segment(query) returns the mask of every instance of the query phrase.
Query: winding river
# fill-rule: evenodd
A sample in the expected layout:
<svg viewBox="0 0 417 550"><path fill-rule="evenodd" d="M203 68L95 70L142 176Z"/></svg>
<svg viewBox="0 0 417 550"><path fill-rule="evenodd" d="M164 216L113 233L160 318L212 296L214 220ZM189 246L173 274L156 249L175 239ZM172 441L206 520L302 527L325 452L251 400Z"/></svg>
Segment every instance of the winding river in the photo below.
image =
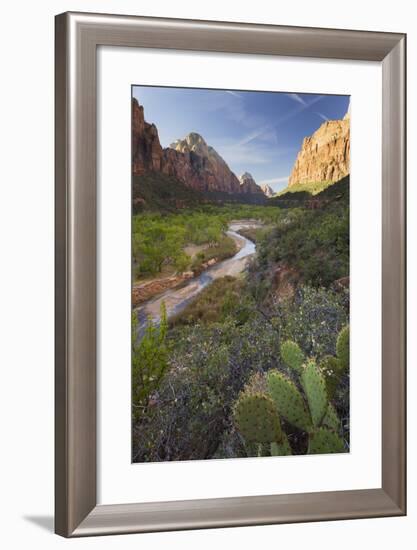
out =
<svg viewBox="0 0 417 550"><path fill-rule="evenodd" d="M189 280L180 288L170 289L144 303L135 309L138 320L138 330L137 332L139 339L146 328L149 316L156 324L159 321L162 302L165 302L166 309L168 318L179 313L205 288L211 284L214 280L228 275L232 276L236 276L244 270L250 258L255 252L255 244L251 241L238 233L239 229L261 226L257 222L251 221L238 221L230 223L226 234L234 239L237 243L240 249L234 256L223 261L207 269L197 277Z"/></svg>

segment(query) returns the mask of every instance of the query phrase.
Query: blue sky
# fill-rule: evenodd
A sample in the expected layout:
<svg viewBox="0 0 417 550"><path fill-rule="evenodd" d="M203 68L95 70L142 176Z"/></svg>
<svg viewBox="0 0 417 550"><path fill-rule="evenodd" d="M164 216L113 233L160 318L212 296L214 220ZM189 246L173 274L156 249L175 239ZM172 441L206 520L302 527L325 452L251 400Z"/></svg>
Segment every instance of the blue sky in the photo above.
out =
<svg viewBox="0 0 417 550"><path fill-rule="evenodd" d="M312 134L326 120L343 118L349 106L349 96L342 96L275 92L251 92L235 90L215 90L184 88L172 88L133 86L133 94L144 107L145 120L157 126L162 147L166 147L176 140L184 137L191 132L196 132L202 135L206 142L217 150L237 176L249 171L259 184L268 183L276 192L286 187L288 178L304 137Z"/></svg>

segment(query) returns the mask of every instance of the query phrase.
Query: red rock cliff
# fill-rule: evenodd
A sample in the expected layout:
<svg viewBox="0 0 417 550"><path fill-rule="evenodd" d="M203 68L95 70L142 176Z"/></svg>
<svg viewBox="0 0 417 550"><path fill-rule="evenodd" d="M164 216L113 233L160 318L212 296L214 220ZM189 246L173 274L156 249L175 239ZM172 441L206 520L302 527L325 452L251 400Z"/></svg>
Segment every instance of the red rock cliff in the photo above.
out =
<svg viewBox="0 0 417 550"><path fill-rule="evenodd" d="M301 150L298 155L289 179L289 187L298 183L309 183L325 181L338 181L349 173L350 151L350 118L348 113L343 120L335 120L324 122L313 135L304 139Z"/></svg>
<svg viewBox="0 0 417 550"><path fill-rule="evenodd" d="M244 193L263 192L255 183L256 188L252 186L242 185L236 176L230 169L225 161L212 147L208 146L204 139L198 133L190 133L183 140L178 140L165 149L161 146L156 126L145 121L143 108L134 97L132 103L132 170L134 175L140 175L150 172L160 172L175 177L193 189L200 191L220 191L230 193Z"/></svg>

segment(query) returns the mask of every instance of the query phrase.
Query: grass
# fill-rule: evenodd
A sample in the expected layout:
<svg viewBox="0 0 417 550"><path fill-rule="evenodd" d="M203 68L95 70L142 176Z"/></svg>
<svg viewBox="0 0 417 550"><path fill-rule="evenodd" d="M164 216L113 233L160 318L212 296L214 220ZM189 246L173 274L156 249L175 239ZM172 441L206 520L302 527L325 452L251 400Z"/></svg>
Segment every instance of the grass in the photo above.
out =
<svg viewBox="0 0 417 550"><path fill-rule="evenodd" d="M298 183L290 186L284 189L275 195L276 197L282 196L288 193L293 193L306 192L312 195L316 195L320 193L330 186L335 183L331 181L321 181L319 182Z"/></svg>
<svg viewBox="0 0 417 550"><path fill-rule="evenodd" d="M218 262L233 256L237 253L238 249L235 240L228 236L222 236L218 242L197 253L192 262L191 269L198 272L202 267L206 263L213 259L214 259Z"/></svg>
<svg viewBox="0 0 417 550"><path fill-rule="evenodd" d="M225 276L214 281L198 295L199 296L180 313L170 319L169 323L171 327L182 325L192 325L198 322L206 323L219 322L223 321L227 316L238 307L241 297L242 290L244 286L243 280L229 276Z"/></svg>
<svg viewBox="0 0 417 550"><path fill-rule="evenodd" d="M259 242L271 229L274 226L270 226L268 227L250 227L242 228L237 232L240 234L255 243Z"/></svg>

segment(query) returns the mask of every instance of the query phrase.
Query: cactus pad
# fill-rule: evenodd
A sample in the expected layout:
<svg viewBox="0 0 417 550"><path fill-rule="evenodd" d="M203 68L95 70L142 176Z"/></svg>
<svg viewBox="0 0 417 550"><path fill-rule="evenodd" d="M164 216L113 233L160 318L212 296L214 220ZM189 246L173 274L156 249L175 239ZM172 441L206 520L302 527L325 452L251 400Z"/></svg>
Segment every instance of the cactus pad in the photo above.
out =
<svg viewBox="0 0 417 550"><path fill-rule="evenodd" d="M344 370L340 361L335 357L328 355L323 358L320 364L320 368L323 375L325 379L327 392L329 399L332 399L339 384Z"/></svg>
<svg viewBox="0 0 417 550"><path fill-rule="evenodd" d="M310 431L312 427L310 416L307 410L303 397L294 384L289 378L278 371L270 371L267 376L269 392L277 407L279 414L283 416L289 423L298 428L305 431Z"/></svg>
<svg viewBox="0 0 417 550"><path fill-rule="evenodd" d="M347 324L340 332L337 339L336 350L337 357L342 365L343 370L347 370L349 367L349 327Z"/></svg>
<svg viewBox="0 0 417 550"><path fill-rule="evenodd" d="M239 398L235 405L234 412L234 416L237 427L246 440L250 442L264 443L279 442L282 440L282 434L279 416L275 405L272 399L266 395L258 394L253 394L247 395L243 394Z"/></svg>
<svg viewBox="0 0 417 550"><path fill-rule="evenodd" d="M304 360L304 355L298 344L290 340L286 340L281 346L281 355L282 359L286 365L294 370L300 374L302 371L302 367Z"/></svg>
<svg viewBox="0 0 417 550"><path fill-rule="evenodd" d="M285 434L283 434L283 437L281 443L272 442L270 445L271 456L287 456L292 455L292 451L287 438Z"/></svg>
<svg viewBox="0 0 417 550"><path fill-rule="evenodd" d="M327 410L322 422L322 425L331 428L336 431L338 431L340 426L340 420L334 407L330 402L328 406Z"/></svg>
<svg viewBox="0 0 417 550"><path fill-rule="evenodd" d="M321 427L315 432L310 435L308 454L319 454L342 453L345 451L343 441L337 434L335 431L325 428Z"/></svg>
<svg viewBox="0 0 417 550"><path fill-rule="evenodd" d="M310 361L306 366L302 375L302 384L307 397L308 402L313 423L316 427L320 425L326 412L328 404L328 398L325 380L322 374L313 361Z"/></svg>

